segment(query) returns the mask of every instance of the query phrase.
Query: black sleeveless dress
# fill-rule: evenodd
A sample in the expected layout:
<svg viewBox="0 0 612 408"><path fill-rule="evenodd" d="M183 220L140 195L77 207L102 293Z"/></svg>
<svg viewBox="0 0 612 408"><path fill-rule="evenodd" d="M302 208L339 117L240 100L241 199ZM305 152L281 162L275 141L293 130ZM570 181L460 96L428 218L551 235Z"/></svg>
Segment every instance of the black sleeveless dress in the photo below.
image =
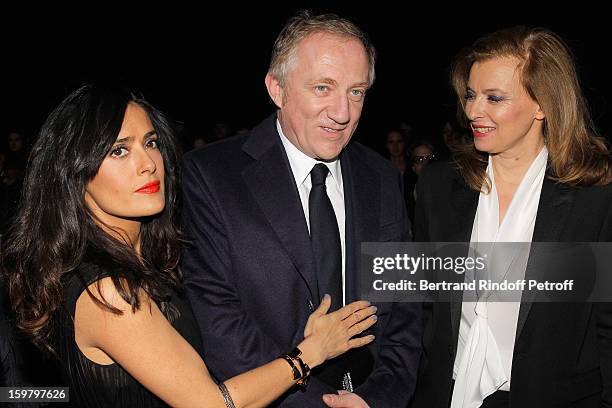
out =
<svg viewBox="0 0 612 408"><path fill-rule="evenodd" d="M110 275L104 269L94 263L83 263L76 271L68 273L62 279L66 306L59 312L57 320L57 349L69 391L71 406L78 407L128 407L132 408L149 407L166 407L166 404L143 386L118 364L102 365L89 360L80 350L75 340L74 319L77 299L89 285ZM199 329L187 300L175 291L171 291L172 295L170 299L163 307L158 304L163 314L177 331L184 337L199 354L203 356L202 345Z"/></svg>

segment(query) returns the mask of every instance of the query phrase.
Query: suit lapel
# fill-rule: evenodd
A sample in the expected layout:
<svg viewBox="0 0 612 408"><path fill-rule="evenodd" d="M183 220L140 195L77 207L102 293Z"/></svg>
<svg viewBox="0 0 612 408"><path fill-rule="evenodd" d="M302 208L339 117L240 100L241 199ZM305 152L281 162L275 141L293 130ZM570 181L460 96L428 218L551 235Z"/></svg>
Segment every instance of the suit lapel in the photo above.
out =
<svg viewBox="0 0 612 408"><path fill-rule="evenodd" d="M252 135L243 146L243 150L257 160L245 169L242 174L243 178L255 200L293 263L297 271L308 287L316 308L320 299L316 280L314 259L308 230L297 187L285 152L276 129L276 115L273 115L252 131Z"/></svg>
<svg viewBox="0 0 612 408"><path fill-rule="evenodd" d="M356 158L351 145L340 155L344 192L345 214L345 226L346 264L345 268L346 298L347 303L358 299L360 293L359 280L361 242L377 241L380 224L380 195L381 183L379 173L369 168Z"/></svg>
<svg viewBox="0 0 612 408"><path fill-rule="evenodd" d="M573 203L574 195L572 189L550 180L547 176L543 183L533 235L532 242L559 242L564 227ZM517 325L516 341L518 341L532 305L531 299L528 294L524 291L521 301ZM536 277L535 267L538 263L536 256L530 256L528 262L524 278L528 280Z"/></svg>

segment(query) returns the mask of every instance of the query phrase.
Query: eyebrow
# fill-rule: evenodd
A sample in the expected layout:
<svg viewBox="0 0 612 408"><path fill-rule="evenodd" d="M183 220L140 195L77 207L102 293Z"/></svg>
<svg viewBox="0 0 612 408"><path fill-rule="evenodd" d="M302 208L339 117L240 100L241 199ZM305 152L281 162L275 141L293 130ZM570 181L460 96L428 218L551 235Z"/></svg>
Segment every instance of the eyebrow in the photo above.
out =
<svg viewBox="0 0 612 408"><path fill-rule="evenodd" d="M504 93L504 94L508 93L508 92L498 88L490 88L486 89L482 92L488 93L495 92ZM475 92L473 89L468 86L467 87L467 91L470 91Z"/></svg>
<svg viewBox="0 0 612 408"><path fill-rule="evenodd" d="M317 79L312 82L315 83L323 83L332 85L336 85L337 83L338 82L330 78L323 78L321 79Z"/></svg>
<svg viewBox="0 0 612 408"><path fill-rule="evenodd" d="M134 139L134 137L132 136L128 136L120 139L119 138L114 142L117 143L132 142ZM145 139L149 137L157 134L158 133L154 130L152 130L148 132L143 136L143 139Z"/></svg>
<svg viewBox="0 0 612 408"><path fill-rule="evenodd" d="M501 89L497 88L488 88L490 89L485 89L484 92L492 92L507 93L507 92Z"/></svg>
<svg viewBox="0 0 612 408"><path fill-rule="evenodd" d="M322 78L324 79L319 79L312 82L315 83L324 83L332 85L337 85L337 81L333 79L329 78ZM351 88L356 87L368 87L368 83L366 82L362 82L351 85Z"/></svg>

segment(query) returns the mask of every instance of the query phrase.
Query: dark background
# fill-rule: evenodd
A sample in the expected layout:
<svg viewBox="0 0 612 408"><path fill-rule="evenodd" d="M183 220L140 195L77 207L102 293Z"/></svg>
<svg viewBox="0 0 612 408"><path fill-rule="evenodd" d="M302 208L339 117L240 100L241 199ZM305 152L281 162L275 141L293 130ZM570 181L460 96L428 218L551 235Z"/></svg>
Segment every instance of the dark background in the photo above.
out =
<svg viewBox="0 0 612 408"><path fill-rule="evenodd" d="M382 152L387 130L404 121L412 125L415 137L439 142L443 124L455 116L455 100L448 81L449 62L459 50L482 35L498 29L518 24L547 27L562 36L574 52L584 91L590 103L594 120L601 133L609 137L612 132L612 123L609 113L612 97L609 56L612 21L608 13L585 2L548 6L541 3L491 2L485 4L463 1L454 6L439 2L407 2L402 6L380 1L356 2L308 2L285 4L262 2L248 6L227 0L223 3L201 3L191 8L164 2L139 5L92 3L63 10L55 2L46 10L41 5L22 3L19 11L0 10L0 97L2 101L0 120L0 150L4 149L7 132L17 131L28 137L30 145L47 115L71 91L86 82L100 80L120 80L142 90L149 100L179 124L185 140L199 135L210 136L214 123L227 121L234 130L253 126L274 111L263 82L274 40L288 18L301 8L308 8L316 12L335 12L354 21L369 34L378 51L377 79L367 98L360 125L354 137ZM50 386L60 378L39 360L34 350L25 353L33 384Z"/></svg>
<svg viewBox="0 0 612 408"><path fill-rule="evenodd" d="M261 2L251 6L229 1L211 6L202 3L196 8L169 8L168 4L149 3L140 9L109 6L70 11L72 17L58 18L54 16L33 23L29 14L5 15L1 88L5 106L0 124L3 135L12 130L24 133L31 140L52 108L71 91L84 82L102 79L120 79L142 90L150 101L182 125L183 136L209 135L215 122L228 122L233 130L252 127L274 110L263 83L273 42L286 20L300 8L308 8L316 12L335 12L354 21L369 34L378 52L377 79L368 96L356 138L377 149L382 149L386 131L403 120L413 125L415 136L438 140L445 121L455 116L455 101L448 81L448 68L453 55L480 36L499 28L520 24L549 27L565 39L575 54L581 80L600 134L610 135L612 126L608 113L611 102L612 88L609 82L610 24L603 11L582 4L536 9L534 5L514 3L480 5L466 1L454 7L438 3L397 6L382 2L306 2L294 5Z"/></svg>

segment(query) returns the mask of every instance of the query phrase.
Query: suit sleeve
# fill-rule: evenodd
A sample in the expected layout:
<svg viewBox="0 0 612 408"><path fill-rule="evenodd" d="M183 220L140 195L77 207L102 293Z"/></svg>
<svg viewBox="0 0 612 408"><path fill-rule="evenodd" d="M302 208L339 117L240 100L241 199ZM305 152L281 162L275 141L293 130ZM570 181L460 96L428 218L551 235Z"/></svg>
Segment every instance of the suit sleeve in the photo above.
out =
<svg viewBox="0 0 612 408"><path fill-rule="evenodd" d="M354 391L372 407L406 407L414 391L421 352L422 320L422 307L420 303L406 302L396 302L391 305L391 313L386 325L382 330L382 336L376 340L379 350L376 358L373 372L363 384ZM401 241L411 241L411 229L404 204L402 206L400 219L404 220L402 235L396 240Z"/></svg>
<svg viewBox="0 0 612 408"><path fill-rule="evenodd" d="M183 254L182 267L187 293L202 335L206 363L217 380L222 381L269 362L288 350L281 350L278 344L259 328L249 311L242 307L232 270L232 258L239 255L233 253L224 219L225 215L205 172L198 167L198 163L187 156L183 166L183 191L184 195L183 224L189 242ZM313 378L305 391L291 390L280 399L283 407L324 406L321 398L322 394L335 391Z"/></svg>
<svg viewBox="0 0 612 408"><path fill-rule="evenodd" d="M399 302L392 305L391 315L381 338L376 340L381 344L375 363L374 370L365 383L354 391L372 407L405 407L414 392L418 367L421 351L421 334L422 330L421 319L421 305L417 303Z"/></svg>

